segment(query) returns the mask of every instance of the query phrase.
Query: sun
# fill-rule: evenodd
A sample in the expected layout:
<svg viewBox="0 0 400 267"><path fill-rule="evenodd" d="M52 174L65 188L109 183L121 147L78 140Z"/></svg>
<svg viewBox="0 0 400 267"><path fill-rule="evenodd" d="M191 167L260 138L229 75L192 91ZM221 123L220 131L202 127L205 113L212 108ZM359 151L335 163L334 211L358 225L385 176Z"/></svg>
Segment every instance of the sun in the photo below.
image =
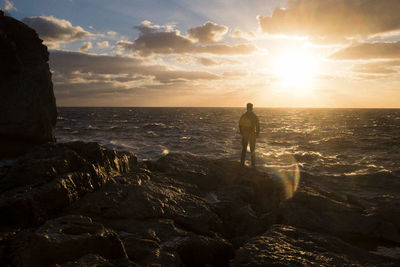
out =
<svg viewBox="0 0 400 267"><path fill-rule="evenodd" d="M305 51L288 51L277 56L274 65L274 73L277 77L279 82L283 85L292 88L302 89L304 91L311 90L312 86L312 82L316 75L317 65L315 57L311 54Z"/></svg>

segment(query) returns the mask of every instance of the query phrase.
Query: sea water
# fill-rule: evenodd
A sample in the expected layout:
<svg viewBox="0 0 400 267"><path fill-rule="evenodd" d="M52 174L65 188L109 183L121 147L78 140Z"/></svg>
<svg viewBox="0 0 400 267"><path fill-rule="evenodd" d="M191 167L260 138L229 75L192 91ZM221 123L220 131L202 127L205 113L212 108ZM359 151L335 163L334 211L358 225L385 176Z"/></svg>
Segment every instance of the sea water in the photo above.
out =
<svg viewBox="0 0 400 267"><path fill-rule="evenodd" d="M260 119L261 131L256 146L257 167L262 168L285 167L296 162L302 171L317 176L366 176L386 174L400 176L400 109L279 109L262 108L254 110ZM57 142L77 141L97 142L107 147L135 153L140 160L155 160L169 153L187 153L214 158L225 158L239 161L241 145L241 138L238 128L238 121L245 108L104 108L60 107L56 131Z"/></svg>

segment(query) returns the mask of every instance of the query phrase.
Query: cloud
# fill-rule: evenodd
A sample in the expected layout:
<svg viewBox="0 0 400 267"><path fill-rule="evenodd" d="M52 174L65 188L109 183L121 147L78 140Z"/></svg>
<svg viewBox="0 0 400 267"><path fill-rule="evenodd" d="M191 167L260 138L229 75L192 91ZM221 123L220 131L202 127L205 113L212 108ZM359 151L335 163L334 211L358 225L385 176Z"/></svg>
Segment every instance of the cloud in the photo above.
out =
<svg viewBox="0 0 400 267"><path fill-rule="evenodd" d="M97 45L99 48L105 48L109 47L109 42L108 41L104 41L102 42L98 42Z"/></svg>
<svg viewBox="0 0 400 267"><path fill-rule="evenodd" d="M294 0L289 2L287 9L276 9L270 17L264 16L258 16L258 22L263 32L273 34L282 34L333 38L334 37L349 37L363 35L371 35L400 30L400 1L396 0L356 0L352 1L338 0Z"/></svg>
<svg viewBox="0 0 400 267"><path fill-rule="evenodd" d="M221 40L228 30L228 27L221 25L216 24L212 22L209 21L207 22L201 26L189 29L187 32L189 37L190 37L196 40L200 43L204 44L213 43Z"/></svg>
<svg viewBox="0 0 400 267"><path fill-rule="evenodd" d="M355 77L356 79L367 80L374 80L385 79L391 76L386 75L374 74L360 74Z"/></svg>
<svg viewBox="0 0 400 267"><path fill-rule="evenodd" d="M93 49L93 47L91 42L85 42L80 48L79 50L82 52L88 52L92 47Z"/></svg>
<svg viewBox="0 0 400 267"><path fill-rule="evenodd" d="M220 65L219 62L216 61L212 59L208 58L200 57L199 59L198 57L196 61L200 64L206 66L211 66Z"/></svg>
<svg viewBox="0 0 400 267"><path fill-rule="evenodd" d="M10 12L14 10L15 11L17 11L17 7L16 9L14 5L11 1L7 0L4 0L5 5L4 6L4 10L9 13Z"/></svg>
<svg viewBox="0 0 400 267"><path fill-rule="evenodd" d="M205 71L195 71L172 68L164 65L149 65L149 62L141 59L128 57L88 54L86 53L50 50L50 65L53 75L54 88L58 103L62 105L147 105L166 105L164 96L168 95L170 104L182 97L193 97L193 93L199 91L211 82L217 82L221 80L222 76ZM188 103L183 100L179 103Z"/></svg>
<svg viewBox="0 0 400 267"><path fill-rule="evenodd" d="M88 54L83 53L52 50L50 54L50 66L54 73L55 82L62 82L67 83L72 80L84 80L85 82L98 81L100 76L102 81L105 79L110 82L130 82L137 81L139 76L144 80L153 81L164 83L175 82L179 80L193 81L196 80L215 80L221 78L217 75L209 72L199 71L190 71L175 69L171 69L162 65L148 65L140 59L125 57Z"/></svg>
<svg viewBox="0 0 400 267"><path fill-rule="evenodd" d="M116 36L117 34L117 32L113 31L107 31L107 35L112 36Z"/></svg>
<svg viewBox="0 0 400 267"><path fill-rule="evenodd" d="M356 60L379 59L389 59L400 58L400 41L396 42L376 43L364 43L351 46L345 48L338 51L331 56L332 59L343 60Z"/></svg>
<svg viewBox="0 0 400 267"><path fill-rule="evenodd" d="M199 64L206 67L217 66L227 64L239 64L242 62L228 58L214 57L215 58L203 57L184 56L182 57L177 57L175 61L186 64Z"/></svg>
<svg viewBox="0 0 400 267"><path fill-rule="evenodd" d="M243 44L235 45L217 44L202 46L204 45L199 45L192 41L189 37L183 36L180 32L169 25L160 26L151 24L149 21L143 21L141 25L134 27L140 31L139 37L132 42L124 41L118 41L118 46L124 49L133 51L133 52L145 57L153 55L186 54L197 54L204 53L224 55L249 54L256 50L255 46L252 44Z"/></svg>
<svg viewBox="0 0 400 267"><path fill-rule="evenodd" d="M256 38L256 35L252 32L248 31L236 30L232 32L231 37L241 39L247 40L251 40Z"/></svg>
<svg viewBox="0 0 400 267"><path fill-rule="evenodd" d="M362 64L358 64L353 67L353 72L368 74L389 75L395 75L399 74L400 70L399 68L400 66L400 60L391 60L389 61L381 61L370 63Z"/></svg>
<svg viewBox="0 0 400 267"><path fill-rule="evenodd" d="M236 79L242 77L248 76L248 72L246 71L242 71L236 70L238 71L231 71L225 72L222 74L224 78L232 79Z"/></svg>
<svg viewBox="0 0 400 267"><path fill-rule="evenodd" d="M59 19L52 16L39 16L37 17L27 17L22 20L24 23L36 30L45 43L51 47L56 47L58 43L62 43L73 42L89 36L92 34L86 31L82 27L78 26L74 26L68 21L63 19Z"/></svg>
<svg viewBox="0 0 400 267"><path fill-rule="evenodd" d="M198 57L200 58L196 58L196 62L204 66L214 66L226 64L239 64L240 62L235 60L223 58L224 59L214 59L202 57Z"/></svg>

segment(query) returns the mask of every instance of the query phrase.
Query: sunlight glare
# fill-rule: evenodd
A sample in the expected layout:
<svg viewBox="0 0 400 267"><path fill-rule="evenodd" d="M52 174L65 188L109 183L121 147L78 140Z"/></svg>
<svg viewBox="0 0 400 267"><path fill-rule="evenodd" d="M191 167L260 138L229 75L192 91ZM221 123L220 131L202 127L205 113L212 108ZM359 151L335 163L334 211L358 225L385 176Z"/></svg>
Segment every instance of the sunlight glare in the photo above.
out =
<svg viewBox="0 0 400 267"><path fill-rule="evenodd" d="M311 89L312 81L316 74L317 65L315 59L312 55L305 51L288 51L290 52L283 53L277 57L274 68L274 73L278 78L280 83L285 86L296 88L301 88L303 91L307 89L309 90Z"/></svg>

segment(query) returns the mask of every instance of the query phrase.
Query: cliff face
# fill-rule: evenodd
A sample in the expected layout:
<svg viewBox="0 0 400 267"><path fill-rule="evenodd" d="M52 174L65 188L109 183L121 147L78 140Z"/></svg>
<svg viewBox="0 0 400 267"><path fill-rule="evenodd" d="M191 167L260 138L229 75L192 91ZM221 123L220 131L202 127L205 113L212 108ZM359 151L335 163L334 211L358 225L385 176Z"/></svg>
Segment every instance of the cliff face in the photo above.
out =
<svg viewBox="0 0 400 267"><path fill-rule="evenodd" d="M54 135L57 113L52 81L48 63L49 57L47 47L43 45L36 32L24 24L10 17L6 16L0 10L0 141L1 148L0 153L0 157L6 157L20 154L28 149L31 144L38 144L55 140Z"/></svg>

